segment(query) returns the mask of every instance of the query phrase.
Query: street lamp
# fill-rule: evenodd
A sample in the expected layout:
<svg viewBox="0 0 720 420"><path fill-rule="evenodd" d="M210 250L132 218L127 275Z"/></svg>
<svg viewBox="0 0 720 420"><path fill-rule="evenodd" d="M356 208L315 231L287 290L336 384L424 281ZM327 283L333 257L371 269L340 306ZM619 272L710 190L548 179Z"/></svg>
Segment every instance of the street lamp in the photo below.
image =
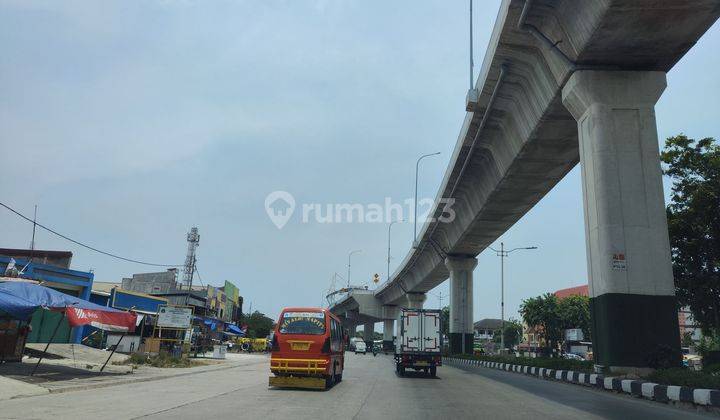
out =
<svg viewBox="0 0 720 420"><path fill-rule="evenodd" d="M504 336L504 271L504 258L508 257L510 253L519 250L534 250L539 248L537 246L527 247L520 247L509 250L504 250L504 243L501 242L501 247L499 251L491 247L489 248L496 253L496 255L500 257L501 261L501 351L504 351L505 347Z"/></svg>
<svg viewBox="0 0 720 420"><path fill-rule="evenodd" d="M416 163L415 180L415 190L414 211L413 215L414 223L414 231L413 244L413 248L417 248L417 212L418 190L418 173L420 161L424 158L441 154L441 152L435 152L437 153L426 154L419 157Z"/></svg>
<svg viewBox="0 0 720 420"><path fill-rule="evenodd" d="M348 291L349 293L350 283L350 274L351 262L351 258L353 254L362 252L362 250L353 250L355 251L351 251L348 255L348 273L347 280L348 284L347 285Z"/></svg>
<svg viewBox="0 0 720 420"><path fill-rule="evenodd" d="M403 221L405 220L401 219L399 220L393 221L389 224L388 229L388 243L387 264L387 279L389 282L390 278L390 261L391 257L390 253L391 247L391 227L396 223L401 222L405 222Z"/></svg>

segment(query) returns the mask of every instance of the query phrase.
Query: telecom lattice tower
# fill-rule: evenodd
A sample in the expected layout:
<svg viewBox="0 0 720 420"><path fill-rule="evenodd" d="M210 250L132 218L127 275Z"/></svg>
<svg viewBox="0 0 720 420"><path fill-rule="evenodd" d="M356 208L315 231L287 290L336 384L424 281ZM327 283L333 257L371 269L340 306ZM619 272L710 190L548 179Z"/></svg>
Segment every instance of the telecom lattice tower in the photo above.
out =
<svg viewBox="0 0 720 420"><path fill-rule="evenodd" d="M195 270L196 258L195 256L197 247L199 246L199 240L200 238L197 227L192 227L190 231L187 235L188 248L184 269L183 283L189 291L192 286L193 275Z"/></svg>

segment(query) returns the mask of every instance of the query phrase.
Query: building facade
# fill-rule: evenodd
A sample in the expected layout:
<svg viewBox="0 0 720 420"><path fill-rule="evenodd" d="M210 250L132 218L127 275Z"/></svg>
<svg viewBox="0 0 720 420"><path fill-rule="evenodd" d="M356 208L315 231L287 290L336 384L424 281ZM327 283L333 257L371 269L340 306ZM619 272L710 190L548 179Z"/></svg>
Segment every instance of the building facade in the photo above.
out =
<svg viewBox="0 0 720 420"><path fill-rule="evenodd" d="M87 272L69 269L73 254L67 251L32 250L11 249L0 249L0 274L4 273L13 261L20 277L39 281L42 285L85 300L89 300L95 275L91 272ZM38 309L33 316L30 324L32 328L27 340L28 343L44 343L49 341L57 325L59 327L52 342L63 343L80 343L82 338L82 328L71 328L61 313Z"/></svg>

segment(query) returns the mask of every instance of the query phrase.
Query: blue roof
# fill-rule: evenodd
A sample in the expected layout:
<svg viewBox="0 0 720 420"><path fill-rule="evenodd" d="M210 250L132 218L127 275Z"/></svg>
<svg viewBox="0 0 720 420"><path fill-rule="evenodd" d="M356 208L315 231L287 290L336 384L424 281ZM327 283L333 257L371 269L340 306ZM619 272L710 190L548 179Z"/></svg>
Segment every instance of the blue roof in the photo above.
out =
<svg viewBox="0 0 720 420"><path fill-rule="evenodd" d="M123 312L118 310L95 304L77 297L71 296L47 287L32 283L17 281L11 282L0 282L0 313L4 313L15 319L28 320L36 309L40 307L52 309L64 308L70 306L83 309L98 310L109 312Z"/></svg>

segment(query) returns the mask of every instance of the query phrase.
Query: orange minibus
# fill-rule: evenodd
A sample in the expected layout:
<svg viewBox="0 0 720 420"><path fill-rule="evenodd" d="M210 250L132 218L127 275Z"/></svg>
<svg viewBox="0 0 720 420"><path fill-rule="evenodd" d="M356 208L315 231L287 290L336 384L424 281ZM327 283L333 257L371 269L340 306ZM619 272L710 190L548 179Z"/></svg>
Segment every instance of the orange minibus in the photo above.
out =
<svg viewBox="0 0 720 420"><path fill-rule="evenodd" d="M285 308L281 313L273 334L270 367L273 376L269 380L269 386L284 387L325 389L342 380L344 366L345 334L339 319L327 309L297 307Z"/></svg>

